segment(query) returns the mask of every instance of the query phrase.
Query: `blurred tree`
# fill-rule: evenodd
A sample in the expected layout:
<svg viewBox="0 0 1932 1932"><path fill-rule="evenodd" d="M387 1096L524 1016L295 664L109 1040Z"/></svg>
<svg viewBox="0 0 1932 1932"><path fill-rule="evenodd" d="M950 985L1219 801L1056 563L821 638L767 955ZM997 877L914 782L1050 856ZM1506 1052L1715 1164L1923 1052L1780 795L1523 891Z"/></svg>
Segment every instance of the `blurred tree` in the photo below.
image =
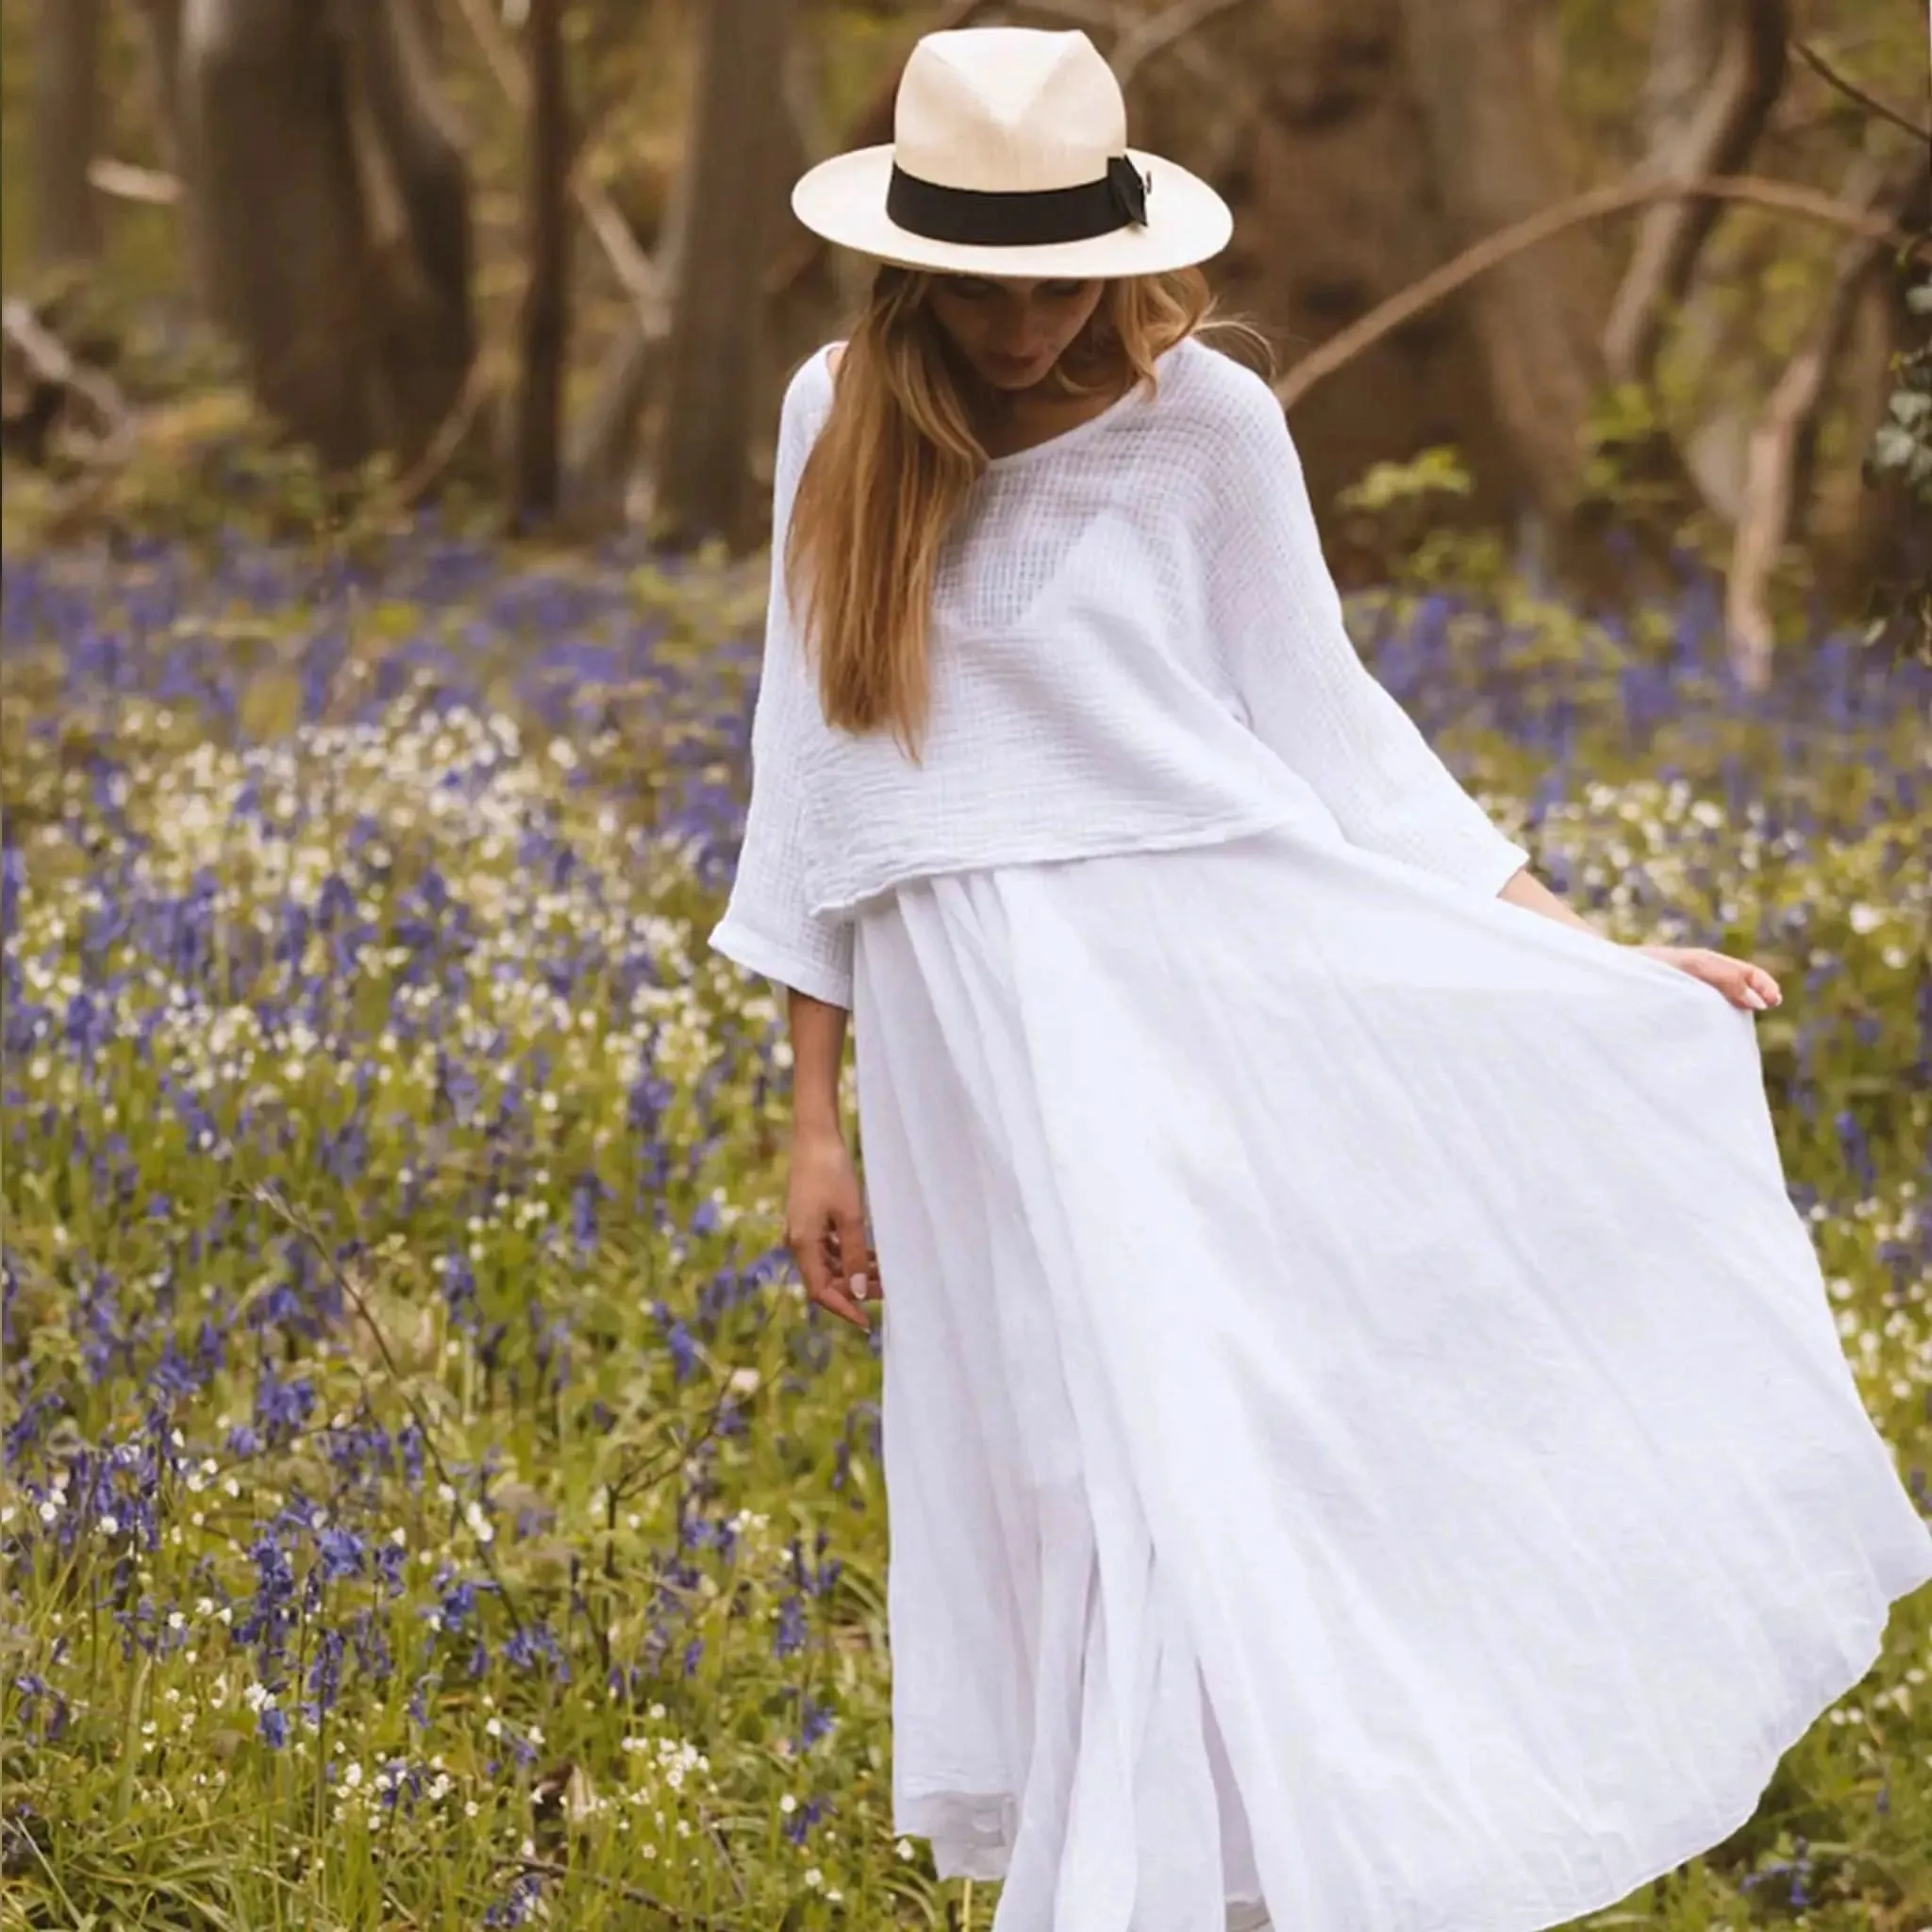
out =
<svg viewBox="0 0 1932 1932"><path fill-rule="evenodd" d="M687 153L686 164L669 170L669 186L657 221L656 244L649 260L653 284L646 297L630 302L619 332L599 362L591 400L575 427L565 468L565 508L574 525L583 529L617 527L625 519L629 491L640 455L642 420L661 369L671 321L670 292L679 284L691 175Z"/></svg>
<svg viewBox="0 0 1932 1932"><path fill-rule="evenodd" d="M1227 305L1261 323L1289 365L1457 253L1412 80L1399 0L1249 0L1207 16L1132 72L1128 114L1138 143L1173 156L1216 184L1236 210L1233 242L1208 269ZM1296 408L1293 429L1336 567L1345 583L1364 582L1380 568L1379 556L1350 541L1352 521L1332 514L1338 494L1377 462L1401 462L1432 446L1459 448L1474 480L1470 496L1438 503L1443 516L1474 524L1507 524L1521 491L1506 429L1489 397L1486 371L1464 307L1451 303L1404 327ZM1109 34L1102 25L1112 7L1059 3L1021 10L1027 24L1088 25L1111 59L1134 52L1131 23ZM1174 16L1158 0L1148 0L1130 18Z"/></svg>
<svg viewBox="0 0 1932 1932"><path fill-rule="evenodd" d="M154 77L154 98L160 125L162 154L169 164L178 169L181 165L180 105L179 100L180 47L183 0L137 0L146 35Z"/></svg>
<svg viewBox="0 0 1932 1932"><path fill-rule="evenodd" d="M1575 185L1566 177L1534 51L1535 8L1518 0L1402 0L1411 75L1442 201L1456 246L1467 246L1564 198ZM1582 479L1583 430L1605 373L1598 339L1614 287L1609 261L1596 234L1578 228L1497 268L1472 287L1465 306L1479 345L1490 390L1529 502L1557 527L1567 523L1577 506Z"/></svg>
<svg viewBox="0 0 1932 1932"><path fill-rule="evenodd" d="M35 167L37 194L36 248L41 263L47 265L94 258L101 248L101 225L88 170L94 157L99 113L103 0L40 0L35 54Z"/></svg>
<svg viewBox="0 0 1932 1932"><path fill-rule="evenodd" d="M1758 685L1767 677L1776 629L1770 597L1774 573L1805 507L1815 449L1819 414L1865 289L1885 264L1886 249L1874 238L1857 237L1841 243L1828 287L1804 337L1766 399L1752 432L1726 588L1726 624L1747 681ZM1855 161L1842 198L1893 216L1924 220L1926 155L1923 151L1902 155L1888 170L1864 154Z"/></svg>
<svg viewBox="0 0 1932 1932"><path fill-rule="evenodd" d="M1743 172L1784 86L1790 15L1787 0L1659 0L1655 18L1651 62L1641 108L1646 137L1645 167L1668 177L1688 178ZM1660 203L1645 212L1605 329L1604 351L1608 373L1614 380L1648 379L1671 312L1689 288L1699 251L1721 214L1720 205L1710 199Z"/></svg>
<svg viewBox="0 0 1932 1932"><path fill-rule="evenodd" d="M1847 329L1839 391L1849 449L1869 462L1819 460L1812 466L1815 485L1799 530L1834 603L1855 608L1887 584L1918 584L1921 655L1932 654L1932 408L1915 398L1932 393L1932 164L1922 173L1901 219L1921 237L1921 254L1866 277ZM1909 418L1919 442L1907 461L1899 440ZM1813 450L1825 441L1830 425L1825 417L1810 443Z"/></svg>
<svg viewBox="0 0 1932 1932"><path fill-rule="evenodd" d="M442 105L418 0L183 0L178 22L178 73L174 76L199 277L208 315L239 342L259 402L336 466L353 465L381 448L416 459L458 403L475 349L467 174Z"/></svg>
<svg viewBox="0 0 1932 1932"><path fill-rule="evenodd" d="M572 144L564 67L563 0L531 0L525 28L529 77L529 122L526 197L527 275L521 322L521 366L511 459L513 524L525 528L553 519L558 507L561 418L569 328L569 218L567 188Z"/></svg>
<svg viewBox="0 0 1932 1932"><path fill-rule="evenodd" d="M784 83L793 0L735 0L701 11L698 81L690 137L680 275L666 358L665 401L658 452L657 485L660 534L670 542L689 542L714 535L741 544L752 536L749 452L772 212L784 157Z"/></svg>
<svg viewBox="0 0 1932 1932"><path fill-rule="evenodd" d="M1441 0L1419 18L1415 0L791 0L786 60L727 77L725 162L746 175L764 138L786 150L760 190L708 186L700 54L721 33L742 48L758 6L682 0L567 0L572 247L567 314L584 405L572 414L564 493L574 529L623 522L646 441L661 453L663 525L677 530L679 477L709 464L759 478L777 393L801 354L839 330L868 265L782 222L785 182L822 153L888 138L897 73L918 33L972 23L1085 27L1122 74L1138 139L1214 179L1237 208L1235 242L1209 269L1222 293L1307 363L1518 211L1704 167L1847 198L1932 116L1899 75L1924 71L1924 25L1884 0ZM185 266L228 257L225 276L284 290L281 318L224 325L256 360L278 346L348 396L347 453L402 440L401 412L461 391L414 471L431 478L475 413L507 404L483 436L509 457L543 249L531 225L532 85L495 0L143 0L0 1L6 268L16 286L40 252L43 114L62 84L43 54L98 9L97 127L92 195L105 251L74 284L134 346L135 393L204 381L210 367L174 321ZM1372 466L1453 443L1472 482L1433 515L1532 538L1566 471L1587 490L1583 533L1617 517L1716 560L1735 541L1750 478L1787 477L1755 504L1786 503L1766 606L1780 625L1806 590L1833 588L1844 607L1923 551L1924 508L1890 472L1867 488L1857 465L1890 407L1893 359L1924 327L1896 275L1847 268L1836 237L1769 209L1677 199L1607 217L1524 257L1512 290L1472 286L1401 316L1292 403L1296 439L1342 575L1357 582L1383 570L1329 514L1337 494ZM184 26L209 20L292 36L251 149L229 114L221 180L161 209L128 186L142 170L171 167L196 187L184 110L208 115L221 61L178 57ZM431 197L408 183L450 183L459 253L476 250L475 321L440 327ZM433 129L445 90L466 126L461 158L407 136L416 99ZM669 339L687 234L699 252L675 369ZM450 364L439 382L433 353L485 330L506 351ZM405 105L401 148L369 80L387 67ZM1571 375L1594 398L1580 439L1561 417L1575 396ZM414 300L418 333L397 329L392 282ZM408 36L403 61L363 45L375 33ZM144 18L161 100L143 99ZM58 311L43 317L76 355L86 344ZM207 206L221 232L184 248ZM319 347L289 317L321 313ZM780 219L756 246L748 222Z"/></svg>

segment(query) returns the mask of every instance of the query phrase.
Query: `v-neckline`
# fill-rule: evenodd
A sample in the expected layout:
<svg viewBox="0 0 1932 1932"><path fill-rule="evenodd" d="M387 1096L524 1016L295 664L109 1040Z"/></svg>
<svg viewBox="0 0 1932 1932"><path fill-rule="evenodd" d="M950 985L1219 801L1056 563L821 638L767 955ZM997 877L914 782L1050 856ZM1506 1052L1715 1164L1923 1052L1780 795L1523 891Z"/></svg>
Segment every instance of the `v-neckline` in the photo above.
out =
<svg viewBox="0 0 1932 1932"><path fill-rule="evenodd" d="M1144 402L1148 396L1144 381L1137 380L1101 409L1060 431L1004 454L988 458L988 471L1003 475L1048 453L1063 450L1097 434L1138 401ZM828 384L836 377L831 352L844 347L843 342L828 343L823 352L823 366ZM1158 370L1181 344L1176 342L1161 353L1155 365Z"/></svg>

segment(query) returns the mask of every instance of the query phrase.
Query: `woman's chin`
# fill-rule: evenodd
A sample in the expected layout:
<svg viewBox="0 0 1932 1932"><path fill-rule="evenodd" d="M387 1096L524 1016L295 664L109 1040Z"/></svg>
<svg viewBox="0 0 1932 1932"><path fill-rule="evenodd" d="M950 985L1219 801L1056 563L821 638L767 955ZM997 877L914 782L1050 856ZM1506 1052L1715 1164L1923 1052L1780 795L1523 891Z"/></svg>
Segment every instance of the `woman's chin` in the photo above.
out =
<svg viewBox="0 0 1932 1932"><path fill-rule="evenodd" d="M1037 359L1022 364L1006 364L982 361L978 366L978 374L991 386L1008 391L1020 391L1036 387L1046 375L1051 366L1047 361Z"/></svg>

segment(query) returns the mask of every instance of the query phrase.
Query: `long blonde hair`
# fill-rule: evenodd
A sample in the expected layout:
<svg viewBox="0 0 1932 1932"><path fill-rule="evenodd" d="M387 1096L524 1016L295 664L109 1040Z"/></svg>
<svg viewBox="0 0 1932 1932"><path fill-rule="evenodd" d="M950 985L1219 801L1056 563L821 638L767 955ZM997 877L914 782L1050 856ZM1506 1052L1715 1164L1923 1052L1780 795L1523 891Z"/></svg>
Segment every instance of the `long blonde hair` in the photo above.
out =
<svg viewBox="0 0 1932 1932"><path fill-rule="evenodd" d="M939 555L963 500L990 459L972 429L958 363L927 306L935 275L883 263L837 363L833 404L795 489L783 560L788 598L815 669L826 723L856 733L889 727L916 764L929 715L928 618ZM1060 395L1090 395L1156 382L1155 358L1189 335L1229 333L1258 353L1253 360L1273 372L1268 340L1245 321L1221 317L1203 272L1191 268L1108 281L1088 324L1055 365L1049 380Z"/></svg>

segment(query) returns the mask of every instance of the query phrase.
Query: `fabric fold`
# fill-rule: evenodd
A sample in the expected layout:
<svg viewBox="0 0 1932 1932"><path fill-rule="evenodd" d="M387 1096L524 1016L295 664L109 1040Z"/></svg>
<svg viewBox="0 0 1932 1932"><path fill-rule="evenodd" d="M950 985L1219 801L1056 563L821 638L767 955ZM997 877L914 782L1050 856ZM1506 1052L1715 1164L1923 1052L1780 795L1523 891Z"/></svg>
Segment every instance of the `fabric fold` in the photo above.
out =
<svg viewBox="0 0 1932 1932"><path fill-rule="evenodd" d="M1284 828L1206 847L934 876L902 888L858 923L854 1018L864 1173L883 1274L896 1827L929 1835L941 1875L1004 1876L994 1932L1221 1932L1243 1900L1261 1899L1283 1932L1534 1932L1615 1903L1745 1823L1788 1746L1876 1659L1890 1603L1932 1579L1932 1543L1844 1361L1807 1229L1785 1194L1750 1017L1685 974L1397 860Z"/></svg>

